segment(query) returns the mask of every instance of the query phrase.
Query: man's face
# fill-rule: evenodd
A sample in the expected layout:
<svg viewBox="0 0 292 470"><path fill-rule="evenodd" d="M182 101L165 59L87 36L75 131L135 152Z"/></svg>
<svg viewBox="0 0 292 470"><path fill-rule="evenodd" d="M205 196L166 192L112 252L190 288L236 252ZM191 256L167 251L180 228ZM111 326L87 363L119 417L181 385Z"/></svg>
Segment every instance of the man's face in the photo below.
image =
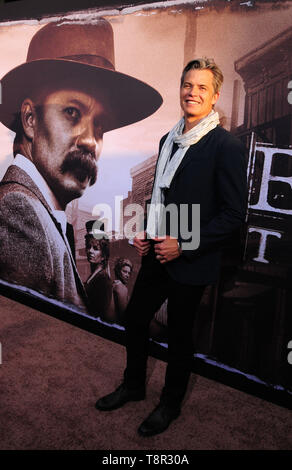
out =
<svg viewBox="0 0 292 470"><path fill-rule="evenodd" d="M211 71L205 69L203 70L191 70L187 72L184 78L184 81L180 89L180 102L185 118L191 121L197 121L208 115L211 111L213 106L218 99L220 93L214 93L213 82L213 75Z"/></svg>
<svg viewBox="0 0 292 470"><path fill-rule="evenodd" d="M73 199L81 196L88 185L94 184L97 176L97 162L101 152L103 135L102 124L105 114L104 105L94 97L79 89L68 88L60 90L55 90L45 95L38 104L38 109L34 125L34 132L32 146L32 161L45 179L58 200L63 206Z"/></svg>

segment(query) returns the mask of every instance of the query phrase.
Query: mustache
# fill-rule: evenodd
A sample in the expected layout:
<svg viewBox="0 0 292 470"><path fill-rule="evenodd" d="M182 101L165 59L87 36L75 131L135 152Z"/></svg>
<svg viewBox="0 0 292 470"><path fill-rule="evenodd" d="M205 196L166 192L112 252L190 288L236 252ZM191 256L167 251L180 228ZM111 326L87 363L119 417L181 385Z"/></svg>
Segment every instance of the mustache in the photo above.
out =
<svg viewBox="0 0 292 470"><path fill-rule="evenodd" d="M95 154L92 152L85 152L81 150L75 150L68 153L65 158L61 166L61 173L64 174L67 172L73 173L82 184L88 177L89 181L89 185L92 186L96 182L98 170L97 169Z"/></svg>

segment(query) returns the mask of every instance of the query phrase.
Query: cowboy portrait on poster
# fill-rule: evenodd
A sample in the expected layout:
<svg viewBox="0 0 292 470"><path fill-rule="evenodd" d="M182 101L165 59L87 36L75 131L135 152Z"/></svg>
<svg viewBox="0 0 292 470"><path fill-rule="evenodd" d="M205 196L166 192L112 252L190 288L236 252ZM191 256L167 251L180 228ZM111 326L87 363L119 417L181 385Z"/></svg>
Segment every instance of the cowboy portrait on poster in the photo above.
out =
<svg viewBox="0 0 292 470"><path fill-rule="evenodd" d="M2 79L2 102L0 108L0 121L15 134L13 149L14 159L0 183L0 278L13 284L27 288L33 292L39 292L45 296L85 310L89 303L85 288L76 267L73 243L72 228L67 222L65 211L67 204L79 197L97 181L97 163L101 153L104 133L141 120L155 112L162 102L160 94L150 86L143 82L115 70L113 30L109 22L101 17L95 23L62 21L52 22L40 29L32 38L29 47L26 62L9 71Z"/></svg>

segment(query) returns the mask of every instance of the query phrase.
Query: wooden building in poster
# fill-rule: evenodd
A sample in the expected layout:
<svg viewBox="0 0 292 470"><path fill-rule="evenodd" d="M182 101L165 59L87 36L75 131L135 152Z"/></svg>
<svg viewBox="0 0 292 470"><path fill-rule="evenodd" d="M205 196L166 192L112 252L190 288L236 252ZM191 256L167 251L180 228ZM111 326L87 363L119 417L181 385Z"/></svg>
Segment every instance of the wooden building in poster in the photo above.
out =
<svg viewBox="0 0 292 470"><path fill-rule="evenodd" d="M236 129L236 134L243 137L255 132L259 140L266 143L271 143L279 147L292 144L292 106L288 103L289 84L292 79L292 58L291 54L292 46L292 28L289 28L269 41L240 58L235 63L235 70L240 75L243 80L246 93L245 101L244 124Z"/></svg>

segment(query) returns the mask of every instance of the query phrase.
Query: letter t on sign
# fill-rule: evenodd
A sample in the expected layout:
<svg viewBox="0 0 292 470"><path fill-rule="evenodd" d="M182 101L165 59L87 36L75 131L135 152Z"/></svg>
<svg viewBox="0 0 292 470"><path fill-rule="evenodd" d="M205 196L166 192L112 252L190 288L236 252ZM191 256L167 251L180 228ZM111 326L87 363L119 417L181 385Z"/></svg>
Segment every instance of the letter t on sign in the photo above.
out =
<svg viewBox="0 0 292 470"><path fill-rule="evenodd" d="M264 229L256 227L250 227L248 230L249 234L251 232L256 232L260 233L260 241L259 246L258 255L255 259L254 257L253 260L258 262L265 263L269 263L269 262L266 258L265 260L265 255L267 239L268 236L274 236L278 238L281 238L282 234L278 232Z"/></svg>

